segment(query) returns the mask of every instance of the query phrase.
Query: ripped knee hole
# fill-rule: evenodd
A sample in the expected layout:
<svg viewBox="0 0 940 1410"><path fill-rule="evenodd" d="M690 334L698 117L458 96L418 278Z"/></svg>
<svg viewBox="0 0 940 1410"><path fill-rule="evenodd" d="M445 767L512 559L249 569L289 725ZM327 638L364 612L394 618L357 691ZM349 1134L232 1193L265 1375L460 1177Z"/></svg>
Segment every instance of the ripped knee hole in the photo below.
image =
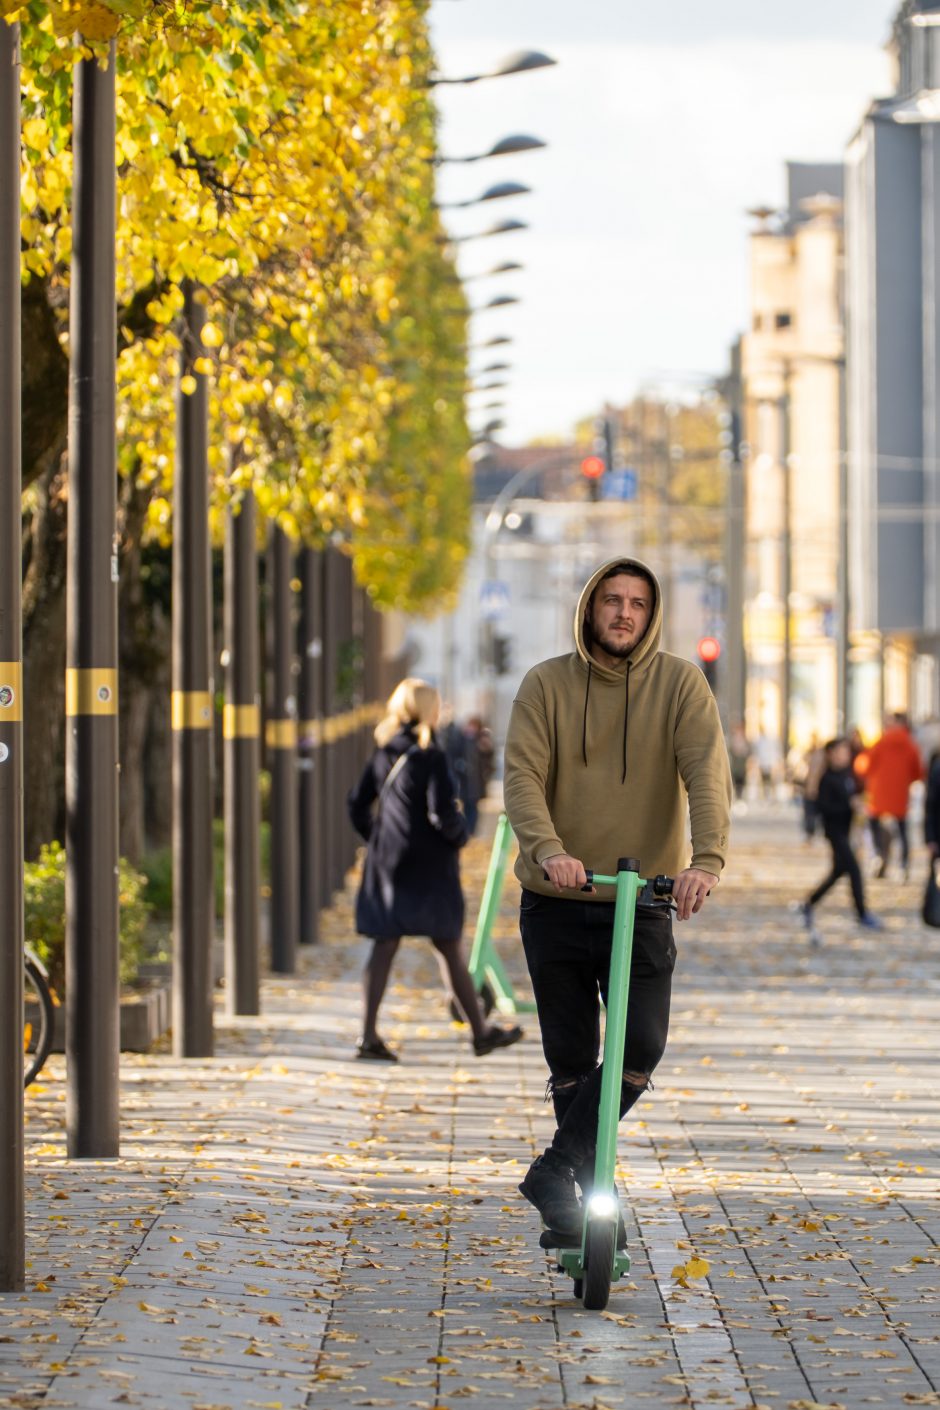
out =
<svg viewBox="0 0 940 1410"><path fill-rule="evenodd" d="M623 1071L622 1080L623 1085L633 1087L641 1091L651 1089L652 1085L651 1078L649 1073L640 1073L628 1071Z"/></svg>

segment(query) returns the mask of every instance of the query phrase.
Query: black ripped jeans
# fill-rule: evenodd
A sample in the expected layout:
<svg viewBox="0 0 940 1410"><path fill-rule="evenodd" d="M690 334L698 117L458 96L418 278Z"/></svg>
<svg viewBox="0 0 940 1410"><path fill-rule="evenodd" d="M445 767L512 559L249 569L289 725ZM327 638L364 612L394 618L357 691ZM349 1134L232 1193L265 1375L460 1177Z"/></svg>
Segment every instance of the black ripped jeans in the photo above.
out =
<svg viewBox="0 0 940 1410"><path fill-rule="evenodd" d="M558 1127L551 1147L575 1170L594 1157L602 1070L598 1065L600 1050L600 996L606 1004L615 904L548 896L522 889L520 930L533 987ZM635 922L623 1072L641 1079L622 1083L621 1118L641 1095L665 1050L669 1019L672 975L676 958L669 908L638 908Z"/></svg>

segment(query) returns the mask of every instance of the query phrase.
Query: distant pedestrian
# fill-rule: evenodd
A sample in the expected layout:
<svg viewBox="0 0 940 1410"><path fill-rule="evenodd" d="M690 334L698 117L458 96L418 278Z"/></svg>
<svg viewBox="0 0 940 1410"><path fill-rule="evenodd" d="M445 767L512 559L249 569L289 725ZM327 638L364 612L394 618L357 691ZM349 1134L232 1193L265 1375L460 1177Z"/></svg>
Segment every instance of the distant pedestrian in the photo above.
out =
<svg viewBox="0 0 940 1410"><path fill-rule="evenodd" d="M474 835L478 826L479 803L484 796L494 767L493 759L495 750L491 734L479 716L472 716L462 726L451 717L440 731L440 738L452 772L470 836Z"/></svg>
<svg viewBox="0 0 940 1410"><path fill-rule="evenodd" d="M386 715L374 731L377 748L348 799L349 818L368 846L356 906L356 931L372 939L372 950L364 972L364 1024L356 1055L361 1059L394 1062L399 1060L377 1032L378 1013L402 936L428 936L437 951L446 985L471 1027L474 1052L481 1056L520 1040L523 1030L487 1025L460 947L465 910L457 857L468 836L465 820L457 804L452 775L434 734L442 706L436 688L421 679L407 678L396 687L388 702Z"/></svg>
<svg viewBox="0 0 940 1410"><path fill-rule="evenodd" d="M924 813L924 838L931 861L935 861L940 854L940 749L932 754L927 771L927 780Z"/></svg>
<svg viewBox="0 0 940 1410"><path fill-rule="evenodd" d="M755 752L761 783L762 795L766 800L773 797L780 757L780 746L778 741L762 730L755 741Z"/></svg>
<svg viewBox="0 0 940 1410"><path fill-rule="evenodd" d="M804 923L814 941L819 941L814 921L814 908L842 876L849 878L854 904L860 923L868 929L882 930L882 922L866 908L861 870L851 844L850 835L853 816L859 797L859 787L851 766L851 748L847 738L840 736L827 742L824 748L826 766L820 779L817 794L817 811L832 852L832 869L800 907Z"/></svg>
<svg viewBox="0 0 940 1410"><path fill-rule="evenodd" d="M902 873L906 881L909 875L909 843L907 825L910 786L924 778L924 768L920 752L909 730L907 716L900 711L889 716L883 735L868 751L868 765L865 777L869 823L873 845L877 860L874 875L878 878L885 877L892 845L892 830L896 829L900 844Z"/></svg>
<svg viewBox="0 0 940 1410"><path fill-rule="evenodd" d="M748 777L749 762L752 752L751 746L748 740L743 722L738 719L732 723L728 738L728 753L735 800L743 799Z"/></svg>

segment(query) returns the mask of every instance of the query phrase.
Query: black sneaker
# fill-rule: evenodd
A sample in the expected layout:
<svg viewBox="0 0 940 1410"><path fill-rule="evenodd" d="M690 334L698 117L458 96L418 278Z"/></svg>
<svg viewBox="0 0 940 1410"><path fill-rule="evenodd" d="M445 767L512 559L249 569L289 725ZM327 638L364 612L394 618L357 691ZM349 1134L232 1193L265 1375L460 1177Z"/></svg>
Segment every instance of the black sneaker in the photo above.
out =
<svg viewBox="0 0 940 1410"><path fill-rule="evenodd" d="M582 1228L583 1212L575 1192L573 1170L551 1152L546 1152L534 1161L518 1188L527 1200L535 1206L548 1228L563 1234L578 1234Z"/></svg>
<svg viewBox="0 0 940 1410"><path fill-rule="evenodd" d="M583 1201L586 1206L593 1188L595 1163L593 1157L575 1169L574 1174L575 1180L581 1191ZM615 1186L615 1191L621 1207L618 1211L617 1248L622 1249L626 1247L626 1234L622 1211L624 1197L621 1190Z"/></svg>

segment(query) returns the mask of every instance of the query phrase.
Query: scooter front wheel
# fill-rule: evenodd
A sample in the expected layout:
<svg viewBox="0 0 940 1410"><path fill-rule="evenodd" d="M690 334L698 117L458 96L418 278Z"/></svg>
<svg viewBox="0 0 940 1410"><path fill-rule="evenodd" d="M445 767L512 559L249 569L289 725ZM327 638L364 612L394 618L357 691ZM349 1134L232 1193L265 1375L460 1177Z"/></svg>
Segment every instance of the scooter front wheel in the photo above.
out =
<svg viewBox="0 0 940 1410"><path fill-rule="evenodd" d="M608 1303L616 1253L617 1224L615 1220L593 1220L588 1223L586 1241L583 1304L587 1310L603 1310Z"/></svg>

